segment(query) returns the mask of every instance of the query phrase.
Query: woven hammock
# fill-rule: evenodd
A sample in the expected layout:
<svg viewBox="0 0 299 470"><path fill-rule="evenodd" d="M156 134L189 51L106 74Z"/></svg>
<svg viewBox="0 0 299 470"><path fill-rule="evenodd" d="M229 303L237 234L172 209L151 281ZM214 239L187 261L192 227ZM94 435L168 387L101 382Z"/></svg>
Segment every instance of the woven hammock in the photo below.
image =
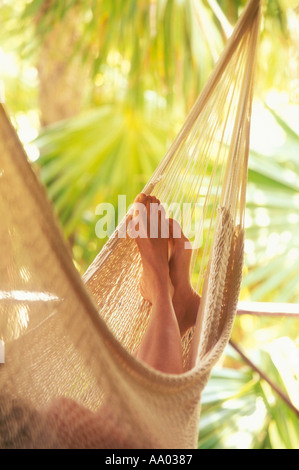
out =
<svg viewBox="0 0 299 470"><path fill-rule="evenodd" d="M229 339L236 311L242 275L244 232L244 218L252 93L260 15L260 0L249 0L210 78L169 150L144 189L145 194L153 194L168 206L173 202L201 203L201 225L198 230L204 241L193 250L192 267L194 284L201 297L197 324L182 337L184 372L178 375L162 373L135 358L134 352L142 340L152 309L139 293L139 278L143 267L135 240L120 237L125 219L120 225L81 279L73 264L71 255L53 215L45 194L30 166L15 131L1 105L0 112L0 233L1 246L0 269L0 338L5 349L5 360L0 365L0 448L104 448L108 449L137 448L196 448L201 394L207 382L212 368L219 359Z"/></svg>

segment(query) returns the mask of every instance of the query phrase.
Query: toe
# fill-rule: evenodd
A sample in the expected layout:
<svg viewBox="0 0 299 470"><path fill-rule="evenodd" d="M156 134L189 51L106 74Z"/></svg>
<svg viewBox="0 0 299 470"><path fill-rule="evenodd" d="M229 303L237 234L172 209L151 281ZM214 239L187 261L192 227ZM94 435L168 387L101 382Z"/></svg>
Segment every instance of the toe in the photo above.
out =
<svg viewBox="0 0 299 470"><path fill-rule="evenodd" d="M152 203L156 203L156 204L160 205L160 201L156 196L152 196Z"/></svg>
<svg viewBox="0 0 299 470"><path fill-rule="evenodd" d="M148 197L147 195L143 193L139 193L136 197L134 201L136 203L141 203L145 204Z"/></svg>

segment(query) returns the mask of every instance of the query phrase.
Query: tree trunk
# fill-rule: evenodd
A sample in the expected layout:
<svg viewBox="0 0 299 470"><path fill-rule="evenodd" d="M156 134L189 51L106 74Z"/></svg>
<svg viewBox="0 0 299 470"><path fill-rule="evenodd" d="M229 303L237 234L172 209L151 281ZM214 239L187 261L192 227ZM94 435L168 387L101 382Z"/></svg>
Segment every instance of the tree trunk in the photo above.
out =
<svg viewBox="0 0 299 470"><path fill-rule="evenodd" d="M82 55L74 52L79 38L80 24L81 20L80 15L73 6L64 16L62 20L52 25L50 32L46 33L42 43L37 66L39 77L39 90L40 118L42 126L46 126L61 120L72 117L78 114L82 107L84 101L89 70L88 64L83 64ZM46 2L42 14L44 14L52 7L52 0Z"/></svg>

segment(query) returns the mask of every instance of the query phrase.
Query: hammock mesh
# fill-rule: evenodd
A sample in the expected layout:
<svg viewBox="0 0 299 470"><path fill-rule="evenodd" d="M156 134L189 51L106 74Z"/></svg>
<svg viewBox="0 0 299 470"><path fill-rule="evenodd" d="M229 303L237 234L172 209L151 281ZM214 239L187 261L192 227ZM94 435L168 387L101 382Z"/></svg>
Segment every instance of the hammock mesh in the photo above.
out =
<svg viewBox="0 0 299 470"><path fill-rule="evenodd" d="M201 209L200 226L195 236L203 238L193 251L192 265L194 285L202 297L196 325L182 339L185 369L183 374L173 375L162 373L137 360L132 354L141 342L151 313L150 305L142 299L138 288L141 271L141 260L134 240L120 237L125 221L121 223L83 277L83 281L74 267L69 249L65 243L44 192L29 164L15 131L1 105L0 112L0 233L1 248L0 267L0 338L5 348L5 362L0 365L0 448L182 448L196 448L201 394L207 382L212 368L221 355L229 339L236 311L242 275L244 232L244 217L252 92L260 14L260 0L250 0L238 22L206 86L193 107L177 137L143 191L155 195L168 206L173 202L199 204Z"/></svg>

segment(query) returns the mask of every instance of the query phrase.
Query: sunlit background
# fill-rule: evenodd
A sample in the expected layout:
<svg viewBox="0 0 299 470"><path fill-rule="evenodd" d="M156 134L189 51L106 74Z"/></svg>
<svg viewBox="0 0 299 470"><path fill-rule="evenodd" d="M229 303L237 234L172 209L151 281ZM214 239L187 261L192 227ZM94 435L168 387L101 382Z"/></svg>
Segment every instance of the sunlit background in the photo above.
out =
<svg viewBox="0 0 299 470"><path fill-rule="evenodd" d="M75 0L3 0L0 7L0 101L4 102L35 170L45 185L62 228L72 248L75 264L80 273L84 272L104 243L96 237L95 228L97 220L95 209L100 202L117 203L118 194L125 194L129 204L142 188L163 156L208 77L245 4L246 0ZM264 0L252 120L247 199L245 261L241 301L299 304L299 5L297 0ZM299 409L299 311L290 308L290 315L241 315L237 317L232 337L257 367L253 368L229 345L223 362L215 370L203 397L203 410L199 435L199 448L299 448L298 417L287 401ZM281 399L266 380L261 379L258 368L277 384L288 400ZM276 311L283 314L284 305L276 306Z"/></svg>

